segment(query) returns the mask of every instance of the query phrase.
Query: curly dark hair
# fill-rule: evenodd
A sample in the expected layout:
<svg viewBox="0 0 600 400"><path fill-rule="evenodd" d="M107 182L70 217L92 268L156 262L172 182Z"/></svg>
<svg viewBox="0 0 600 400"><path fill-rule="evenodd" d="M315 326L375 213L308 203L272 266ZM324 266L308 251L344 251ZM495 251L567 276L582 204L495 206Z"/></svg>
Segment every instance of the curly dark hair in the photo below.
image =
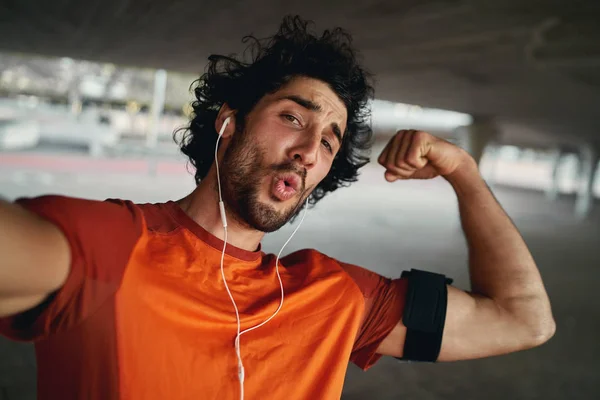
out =
<svg viewBox="0 0 600 400"><path fill-rule="evenodd" d="M368 163L373 136L368 105L374 91L371 82L371 75L359 65L356 51L352 45L352 37L341 28L324 31L320 38L309 32L308 28L311 23L298 17L287 16L274 36L262 40L248 35L241 40L249 45L244 54L251 57L250 62L244 62L230 56L210 55L206 72L192 84L196 100L192 103L193 113L189 126L185 128L179 144L183 153L188 156L191 163L196 169L195 178L197 184L207 175L214 160L214 149L218 136L214 126L221 106L226 103L236 111L236 119L243 122L248 114L263 96L275 92L295 77L302 76L317 79L329 85L345 105L347 112L347 126L343 141L327 176L317 185L309 201L313 206L328 193L356 181L359 169Z"/></svg>

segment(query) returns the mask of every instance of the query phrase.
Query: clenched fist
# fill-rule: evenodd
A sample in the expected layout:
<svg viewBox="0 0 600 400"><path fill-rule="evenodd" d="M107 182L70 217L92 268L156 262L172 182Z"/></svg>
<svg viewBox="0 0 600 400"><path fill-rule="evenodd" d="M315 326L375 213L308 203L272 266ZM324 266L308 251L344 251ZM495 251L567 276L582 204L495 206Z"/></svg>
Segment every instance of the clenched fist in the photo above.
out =
<svg viewBox="0 0 600 400"><path fill-rule="evenodd" d="M399 179L430 179L440 176L447 176L458 170L456 169L472 160L471 156L464 150L447 141L422 131L410 130L401 130L391 139L382 152L378 159L379 163L386 168L385 177L387 181L393 182Z"/></svg>

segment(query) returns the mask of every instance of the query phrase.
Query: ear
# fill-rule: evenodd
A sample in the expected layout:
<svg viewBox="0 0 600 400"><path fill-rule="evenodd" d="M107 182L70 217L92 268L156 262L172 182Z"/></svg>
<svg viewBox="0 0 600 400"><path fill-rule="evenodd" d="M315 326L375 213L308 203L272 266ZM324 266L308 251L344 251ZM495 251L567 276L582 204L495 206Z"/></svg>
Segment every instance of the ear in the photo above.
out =
<svg viewBox="0 0 600 400"><path fill-rule="evenodd" d="M230 137L234 134L236 125L235 116L235 110L232 110L227 103L224 103L220 109L215 122L215 129L217 133L219 133L226 119L230 118L229 122L223 133L223 139Z"/></svg>

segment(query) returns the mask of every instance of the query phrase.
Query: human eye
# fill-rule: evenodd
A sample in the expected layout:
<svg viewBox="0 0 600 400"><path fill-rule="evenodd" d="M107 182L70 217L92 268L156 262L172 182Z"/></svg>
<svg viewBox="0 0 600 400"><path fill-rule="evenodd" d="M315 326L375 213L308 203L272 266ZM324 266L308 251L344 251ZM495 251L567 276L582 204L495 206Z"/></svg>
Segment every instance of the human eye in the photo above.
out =
<svg viewBox="0 0 600 400"><path fill-rule="evenodd" d="M326 139L322 139L322 143L327 149L330 153L333 153L333 149L331 145Z"/></svg>
<svg viewBox="0 0 600 400"><path fill-rule="evenodd" d="M284 113L283 115L282 113L282 117L293 124L299 126L301 126L300 120L298 118L291 114Z"/></svg>

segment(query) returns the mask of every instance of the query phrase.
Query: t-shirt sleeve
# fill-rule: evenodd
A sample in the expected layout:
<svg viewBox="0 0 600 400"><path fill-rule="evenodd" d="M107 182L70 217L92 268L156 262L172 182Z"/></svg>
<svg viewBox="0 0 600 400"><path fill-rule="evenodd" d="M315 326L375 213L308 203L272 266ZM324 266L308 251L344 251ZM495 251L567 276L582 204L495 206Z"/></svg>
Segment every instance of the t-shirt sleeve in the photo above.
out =
<svg viewBox="0 0 600 400"><path fill-rule="evenodd" d="M390 279L358 266L345 263L340 263L342 267L351 277L357 285L362 293L365 301L364 317L355 341L350 360L365 371L382 357L376 351L380 344L388 335L402 318L403 314L407 289L407 279Z"/></svg>
<svg viewBox="0 0 600 400"><path fill-rule="evenodd" d="M144 221L141 210L131 202L118 200L94 201L58 196L41 196L43 197L18 199L16 203L28 210L54 223L67 238L71 253L71 261L70 270L65 284L58 290L50 295L40 304L32 309L16 315L0 318L0 333L14 340L29 341L37 340L66 330L78 324L95 311L110 297L114 295L120 284L124 271L134 247L143 232Z"/></svg>

